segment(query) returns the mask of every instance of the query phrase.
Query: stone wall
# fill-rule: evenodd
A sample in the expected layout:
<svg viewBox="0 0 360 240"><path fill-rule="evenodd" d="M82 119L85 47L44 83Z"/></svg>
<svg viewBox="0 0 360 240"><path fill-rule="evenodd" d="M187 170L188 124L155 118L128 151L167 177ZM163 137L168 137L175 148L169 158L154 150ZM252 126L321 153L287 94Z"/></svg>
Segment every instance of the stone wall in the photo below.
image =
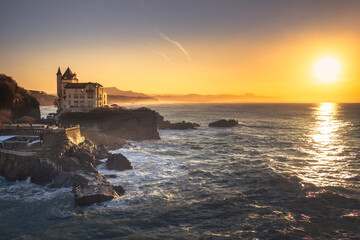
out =
<svg viewBox="0 0 360 240"><path fill-rule="evenodd" d="M43 140L45 145L49 146L53 146L58 144L67 139L71 141L76 144L77 144L84 141L85 140L83 136L81 134L80 127L78 124L77 126L69 128L51 130L53 129L35 129L33 130L29 128L8 129L4 129L0 131L0 135L28 135L41 136Z"/></svg>

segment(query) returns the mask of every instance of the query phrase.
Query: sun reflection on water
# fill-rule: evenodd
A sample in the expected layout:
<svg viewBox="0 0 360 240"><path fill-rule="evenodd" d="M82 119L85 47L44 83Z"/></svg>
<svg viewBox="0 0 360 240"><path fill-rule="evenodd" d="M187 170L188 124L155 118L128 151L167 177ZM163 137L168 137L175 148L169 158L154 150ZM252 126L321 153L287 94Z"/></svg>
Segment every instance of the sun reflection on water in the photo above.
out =
<svg viewBox="0 0 360 240"><path fill-rule="evenodd" d="M311 157L308 161L307 166L302 171L302 178L319 186L338 186L343 184L345 179L351 177L349 172L347 170L347 165L345 157L342 153L344 149L340 133L341 129L346 123L345 123L337 118L338 110L339 106L334 103L321 103L314 111L315 123L311 130L308 140L310 147L309 153Z"/></svg>

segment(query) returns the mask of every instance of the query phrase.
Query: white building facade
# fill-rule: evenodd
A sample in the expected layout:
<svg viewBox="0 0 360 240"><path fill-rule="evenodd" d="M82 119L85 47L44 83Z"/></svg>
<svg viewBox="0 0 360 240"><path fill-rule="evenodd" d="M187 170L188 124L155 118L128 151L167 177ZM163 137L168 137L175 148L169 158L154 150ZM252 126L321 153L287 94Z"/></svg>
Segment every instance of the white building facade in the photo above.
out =
<svg viewBox="0 0 360 240"><path fill-rule="evenodd" d="M57 74L57 84L58 106L58 112L65 112L70 111L74 112L87 111L96 108L104 107L107 103L107 94L103 91L103 87L101 84L92 82L80 83L75 74L68 67L64 74L62 75L59 67Z"/></svg>

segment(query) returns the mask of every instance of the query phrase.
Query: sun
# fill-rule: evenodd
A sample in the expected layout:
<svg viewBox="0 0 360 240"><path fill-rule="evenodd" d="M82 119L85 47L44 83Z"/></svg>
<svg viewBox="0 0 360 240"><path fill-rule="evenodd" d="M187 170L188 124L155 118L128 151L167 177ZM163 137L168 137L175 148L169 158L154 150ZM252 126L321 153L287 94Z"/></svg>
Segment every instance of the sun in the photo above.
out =
<svg viewBox="0 0 360 240"><path fill-rule="evenodd" d="M341 65L339 61L336 58L327 56L323 57L317 61L314 67L314 73L317 78L323 82L331 82L335 81L341 70Z"/></svg>

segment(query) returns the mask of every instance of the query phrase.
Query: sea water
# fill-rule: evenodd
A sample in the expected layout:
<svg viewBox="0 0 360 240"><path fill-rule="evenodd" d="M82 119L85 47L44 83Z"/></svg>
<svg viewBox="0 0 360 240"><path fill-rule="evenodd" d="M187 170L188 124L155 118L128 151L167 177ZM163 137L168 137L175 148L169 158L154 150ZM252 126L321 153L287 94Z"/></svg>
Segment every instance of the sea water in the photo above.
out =
<svg viewBox="0 0 360 240"><path fill-rule="evenodd" d="M360 239L360 104L343 104L323 103L319 104L194 104L154 105L150 106L172 122L185 121L197 122L202 126L196 130L160 130L161 140L136 142L131 142L115 152L123 153L132 163L135 169L124 171L110 171L99 165L99 173L113 174L118 177L108 179L111 183L123 185L127 193L119 199L86 207L75 206L71 189L51 189L26 182L9 182L0 177L0 239L255 239ZM208 128L209 123L223 118L239 120L243 125L233 128Z"/></svg>

